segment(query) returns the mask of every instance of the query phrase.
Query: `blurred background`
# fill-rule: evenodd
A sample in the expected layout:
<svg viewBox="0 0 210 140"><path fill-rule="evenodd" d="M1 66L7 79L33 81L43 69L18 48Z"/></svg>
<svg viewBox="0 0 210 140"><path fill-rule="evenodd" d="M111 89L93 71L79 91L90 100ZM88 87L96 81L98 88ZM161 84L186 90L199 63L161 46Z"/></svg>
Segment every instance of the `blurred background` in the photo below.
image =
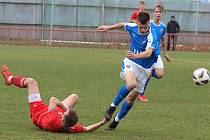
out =
<svg viewBox="0 0 210 140"><path fill-rule="evenodd" d="M33 27L48 27L77 28L95 28L102 24L111 24L122 21L128 21L133 11L138 8L138 0L76 0L0 0L0 25L21 25ZM182 32L197 32L206 33L210 32L210 23L209 25L210 17L210 2L207 0L175 0L146 0L145 3L146 10L151 13L153 8L155 4L161 4L164 6L165 10L164 16L162 20L166 23L170 20L170 16L173 14L180 25Z"/></svg>
<svg viewBox="0 0 210 140"><path fill-rule="evenodd" d="M46 42L46 39L50 45L54 42L61 42L66 43L66 41L79 41L82 43L87 42L87 44L99 42L111 44L125 45L129 42L127 34L125 36L123 33L108 35L103 34L101 35L95 33L96 28L100 25L105 24L112 24L123 21L128 21L133 11L139 8L139 0L64 0L0 0L0 37L3 42L14 40L22 39L22 40L41 40ZM202 46L206 46L209 46L210 20L210 1L208 0L155 0L145 0L145 7L148 12L152 14L153 7L157 4L160 4L164 6L164 15L162 20L166 25L171 16L175 16L175 20L180 24L180 33L177 37L177 46L183 47L184 46L199 50L203 50ZM28 44L33 44L28 41ZM206 47L204 50L209 50ZM65 29L61 31L58 29Z"/></svg>

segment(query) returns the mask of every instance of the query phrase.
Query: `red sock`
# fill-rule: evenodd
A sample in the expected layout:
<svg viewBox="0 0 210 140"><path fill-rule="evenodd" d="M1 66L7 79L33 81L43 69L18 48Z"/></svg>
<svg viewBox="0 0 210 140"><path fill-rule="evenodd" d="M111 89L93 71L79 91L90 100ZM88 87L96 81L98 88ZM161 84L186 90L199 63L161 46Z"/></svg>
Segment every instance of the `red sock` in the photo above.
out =
<svg viewBox="0 0 210 140"><path fill-rule="evenodd" d="M14 76L13 78L12 76L11 83L13 84L17 86L18 87L23 88L27 87L24 85L24 82L26 78L27 77L19 76Z"/></svg>

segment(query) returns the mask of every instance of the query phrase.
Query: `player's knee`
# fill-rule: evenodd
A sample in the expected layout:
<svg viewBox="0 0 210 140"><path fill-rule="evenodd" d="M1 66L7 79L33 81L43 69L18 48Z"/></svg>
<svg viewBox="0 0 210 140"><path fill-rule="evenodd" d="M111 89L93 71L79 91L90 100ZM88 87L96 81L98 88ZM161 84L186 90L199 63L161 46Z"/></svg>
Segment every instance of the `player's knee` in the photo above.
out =
<svg viewBox="0 0 210 140"><path fill-rule="evenodd" d="M74 99L75 97L75 100L78 100L79 98L77 94L73 94L71 95Z"/></svg>
<svg viewBox="0 0 210 140"><path fill-rule="evenodd" d="M164 75L164 71L156 71L157 79L162 79Z"/></svg>
<svg viewBox="0 0 210 140"><path fill-rule="evenodd" d="M51 97L50 100L51 101L55 101L57 99L55 97Z"/></svg>
<svg viewBox="0 0 210 140"><path fill-rule="evenodd" d="M137 84L136 82L127 82L126 87L130 90L134 90L132 89L136 88Z"/></svg>
<svg viewBox="0 0 210 140"><path fill-rule="evenodd" d="M128 105L132 105L134 102L136 100L129 97L128 98L127 96L126 101Z"/></svg>
<svg viewBox="0 0 210 140"><path fill-rule="evenodd" d="M27 81L28 85L37 85L37 81L32 78L27 78Z"/></svg>
<svg viewBox="0 0 210 140"><path fill-rule="evenodd" d="M157 79L162 79L164 75L165 74L159 74L158 76L157 74Z"/></svg>

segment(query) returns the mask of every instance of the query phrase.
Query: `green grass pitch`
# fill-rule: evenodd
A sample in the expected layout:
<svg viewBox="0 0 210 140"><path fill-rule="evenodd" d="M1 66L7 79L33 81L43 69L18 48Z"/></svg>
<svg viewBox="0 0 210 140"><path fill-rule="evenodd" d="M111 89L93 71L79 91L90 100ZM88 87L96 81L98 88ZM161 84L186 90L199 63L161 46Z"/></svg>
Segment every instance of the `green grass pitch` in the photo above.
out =
<svg viewBox="0 0 210 140"><path fill-rule="evenodd" d="M192 74L193 70L199 67L204 67L210 70L210 53L194 52L170 52L170 56L175 59L171 64L164 61L165 67L165 77L161 80L157 80L153 78L150 82L146 92L149 102L147 103L136 102L133 108L126 117L119 125L115 131L106 131L107 125L91 133L75 134L53 133L43 131L32 125L29 115L29 109L27 99L27 90L14 87L5 86L2 76L0 78L0 139L5 140L12 140L16 139L25 140L82 140L139 140L206 140L210 139L210 84L203 86L196 86L192 81ZM94 123L102 118L105 111L112 101L122 83L119 76L121 62L125 54L124 50L71 48L50 48L4 47L0 46L0 65L4 64L8 65L13 74L24 75L36 79L39 84L42 97L47 104L48 99L53 96L63 99L71 93L78 93L80 100L76 108L80 118L80 123L87 125Z"/></svg>

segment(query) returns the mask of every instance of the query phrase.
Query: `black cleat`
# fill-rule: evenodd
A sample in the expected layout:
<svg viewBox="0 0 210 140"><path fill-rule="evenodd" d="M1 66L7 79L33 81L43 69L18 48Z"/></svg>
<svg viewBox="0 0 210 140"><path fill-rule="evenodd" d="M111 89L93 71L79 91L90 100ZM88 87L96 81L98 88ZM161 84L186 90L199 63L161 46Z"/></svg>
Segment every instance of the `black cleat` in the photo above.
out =
<svg viewBox="0 0 210 140"><path fill-rule="evenodd" d="M109 120L113 117L112 116L114 113L116 109L116 107L115 106L111 106L106 110L105 115L104 117L108 120Z"/></svg>
<svg viewBox="0 0 210 140"><path fill-rule="evenodd" d="M117 126L119 123L120 122L116 122L114 119L109 125L109 130L114 130Z"/></svg>

